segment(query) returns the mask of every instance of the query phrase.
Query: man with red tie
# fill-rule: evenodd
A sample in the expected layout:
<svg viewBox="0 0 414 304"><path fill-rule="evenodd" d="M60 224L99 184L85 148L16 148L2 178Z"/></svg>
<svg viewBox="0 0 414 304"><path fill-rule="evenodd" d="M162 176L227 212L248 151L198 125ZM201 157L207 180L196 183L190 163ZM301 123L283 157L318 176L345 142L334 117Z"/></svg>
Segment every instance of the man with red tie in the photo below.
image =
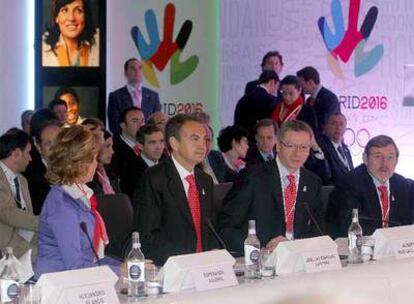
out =
<svg viewBox="0 0 414 304"><path fill-rule="evenodd" d="M402 225L408 225L413 223L414 200L414 188L412 180L407 179L400 175L395 173L395 169L398 162L399 152L395 143L391 137L384 135L379 135L369 140L365 148L363 155L363 164L350 171L339 180L330 197L327 213L327 221L329 234L334 238L348 235L346 234L351 221L351 215L352 209L357 208L359 211L359 218L363 231L363 235L370 235L378 228Z"/></svg>
<svg viewBox="0 0 414 304"><path fill-rule="evenodd" d="M277 156L275 160L266 162L256 167L252 167L239 176L226 198L224 203L224 207L218 218L218 224L220 232L228 248L242 253L243 243L247 236L248 220L256 220L256 233L262 245L272 250L283 240L317 236L321 234L319 230L322 206L320 199L321 181L316 175L302 167L309 155L311 145L312 131L306 123L300 121L292 120L282 125L277 134Z"/></svg>
<svg viewBox="0 0 414 304"><path fill-rule="evenodd" d="M213 182L211 177L195 166L204 160L206 152L206 133L203 124L191 116L180 114L168 120L165 131L165 139L172 152L171 157L165 161L150 168L146 171L136 193L137 209L135 216L138 230L141 234L142 247L145 257L153 260L156 265L163 265L169 256L183 254L200 252L218 247L213 235L211 235L208 226L209 219L214 222L213 205Z"/></svg>

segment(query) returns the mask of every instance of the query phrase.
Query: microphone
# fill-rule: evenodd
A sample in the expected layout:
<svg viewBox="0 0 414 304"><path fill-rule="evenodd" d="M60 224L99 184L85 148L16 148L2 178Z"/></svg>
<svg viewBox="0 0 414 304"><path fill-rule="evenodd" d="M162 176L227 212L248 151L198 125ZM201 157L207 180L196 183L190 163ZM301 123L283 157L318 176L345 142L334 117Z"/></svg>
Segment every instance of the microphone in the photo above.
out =
<svg viewBox="0 0 414 304"><path fill-rule="evenodd" d="M361 220L375 222L385 223L390 224L397 226L401 226L401 223L396 221L388 220L384 220L379 218L371 217L360 215L359 218Z"/></svg>
<svg viewBox="0 0 414 304"><path fill-rule="evenodd" d="M209 218L206 218L206 222L210 231L212 232L216 239L219 243L222 248L223 249L227 250L227 248L224 242L217 232L214 228Z"/></svg>
<svg viewBox="0 0 414 304"><path fill-rule="evenodd" d="M91 248L97 260L98 265L101 266L100 260L98 255L93 246L92 240L90 238L88 234L87 228L87 224L85 222L81 222L80 225L81 230L84 232L89 242Z"/></svg>
<svg viewBox="0 0 414 304"><path fill-rule="evenodd" d="M322 236L324 235L324 234L322 230L314 217L311 211L308 203L307 202L303 202L303 205L311 220L316 227L321 237Z"/></svg>

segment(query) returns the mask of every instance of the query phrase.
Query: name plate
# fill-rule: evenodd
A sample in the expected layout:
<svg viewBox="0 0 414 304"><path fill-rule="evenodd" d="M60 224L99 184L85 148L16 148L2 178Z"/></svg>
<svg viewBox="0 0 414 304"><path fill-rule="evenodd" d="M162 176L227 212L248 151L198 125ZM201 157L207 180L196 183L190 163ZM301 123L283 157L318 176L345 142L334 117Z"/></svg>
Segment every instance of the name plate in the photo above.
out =
<svg viewBox="0 0 414 304"><path fill-rule="evenodd" d="M307 273L312 273L326 271L336 270L341 269L341 265L339 257L338 252L330 252L331 250L325 251L309 252L302 254L304 266Z"/></svg>
<svg viewBox="0 0 414 304"><path fill-rule="evenodd" d="M395 254L396 259L401 259L414 257L414 238L409 238L411 239L406 239L394 240L393 242L393 246Z"/></svg>
<svg viewBox="0 0 414 304"><path fill-rule="evenodd" d="M201 291L232 286L237 285L238 282L234 274L233 267L229 263L224 265L219 265L207 267L193 269L192 274L195 282L195 286L197 291Z"/></svg>
<svg viewBox="0 0 414 304"><path fill-rule="evenodd" d="M120 303L112 284L94 284L92 285L79 287L68 290L64 292L66 298L68 299L68 303L75 304L107 304Z"/></svg>

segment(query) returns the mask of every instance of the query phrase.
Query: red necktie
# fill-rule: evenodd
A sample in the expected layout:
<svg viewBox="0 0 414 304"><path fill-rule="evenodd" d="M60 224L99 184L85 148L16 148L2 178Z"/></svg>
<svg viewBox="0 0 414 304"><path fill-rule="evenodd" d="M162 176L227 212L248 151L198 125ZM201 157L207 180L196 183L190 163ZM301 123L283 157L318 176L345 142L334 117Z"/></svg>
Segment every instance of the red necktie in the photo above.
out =
<svg viewBox="0 0 414 304"><path fill-rule="evenodd" d="M306 102L310 107L314 107L316 102L315 98L311 97L309 97Z"/></svg>
<svg viewBox="0 0 414 304"><path fill-rule="evenodd" d="M135 152L136 156L139 156L141 151L140 150L139 145L137 144L135 144L133 148L134 152Z"/></svg>
<svg viewBox="0 0 414 304"><path fill-rule="evenodd" d="M385 185L381 185L377 188L380 192L380 196L382 208L382 213L383 227L388 227L389 209L389 199L388 190L386 186Z"/></svg>
<svg viewBox="0 0 414 304"><path fill-rule="evenodd" d="M194 225L196 233L197 239L196 248L196 252L202 252L202 245L201 224L201 220L200 201L194 175L190 174L184 179L189 183L188 196L187 198Z"/></svg>
<svg viewBox="0 0 414 304"><path fill-rule="evenodd" d="M104 253L105 244L106 246L109 242L108 236L107 236L105 224L102 218L97 209L97 205L98 203L96 198L93 194L90 199L91 206L91 210L95 217L95 223L93 241L93 246L96 253L97 251L98 257L100 252Z"/></svg>
<svg viewBox="0 0 414 304"><path fill-rule="evenodd" d="M294 212L296 199L296 188L295 175L291 174L287 176L289 183L289 184L285 190L284 194L285 204L285 214L286 228L286 232L293 233Z"/></svg>

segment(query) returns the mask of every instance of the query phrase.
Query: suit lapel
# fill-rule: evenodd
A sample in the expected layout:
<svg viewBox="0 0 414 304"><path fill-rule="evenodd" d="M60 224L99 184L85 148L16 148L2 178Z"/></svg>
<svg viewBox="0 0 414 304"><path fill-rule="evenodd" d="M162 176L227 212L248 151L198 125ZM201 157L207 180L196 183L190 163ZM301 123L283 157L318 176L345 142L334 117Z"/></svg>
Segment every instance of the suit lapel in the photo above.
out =
<svg viewBox="0 0 414 304"><path fill-rule="evenodd" d="M337 151L331 141L327 138L327 142L332 152L332 154L333 158L337 165L343 173L347 173L348 172L347 168L344 163L340 158Z"/></svg>
<svg viewBox="0 0 414 304"><path fill-rule="evenodd" d="M372 210L373 214L366 213L367 216L370 216L378 219L382 219L381 203L379 197L378 192L375 186L374 182L372 178L369 174L367 169L365 165L364 166L363 176L364 182L361 184L367 185L366 189L366 193L367 201L366 200L365 205L366 206L362 205L361 206L362 211L370 209ZM376 202L373 204L369 203L371 202Z"/></svg>
<svg viewBox="0 0 414 304"><path fill-rule="evenodd" d="M19 174L18 177L20 185L20 189L25 203L26 205L26 210L30 212L30 213L34 213L33 212L31 200L30 194L28 189L26 180L23 181L22 179L22 175Z"/></svg>
<svg viewBox="0 0 414 304"><path fill-rule="evenodd" d="M194 226L186 195L184 187L177 170L172 160L167 160L168 166L167 173L169 182L168 183L168 187L174 202L176 202L178 208L194 230Z"/></svg>
<svg viewBox="0 0 414 304"><path fill-rule="evenodd" d="M296 235L298 232L303 230L301 226L303 224L303 220L301 220L305 211L303 204L305 202L309 204L309 202L307 202L307 194L310 189L309 188L308 182L305 178L303 173L303 169L301 167L300 172L299 182L298 184L296 201L294 219L294 231Z"/></svg>
<svg viewBox="0 0 414 304"><path fill-rule="evenodd" d="M127 86L125 86L124 89L122 96L122 101L125 107L123 108L127 108L133 106L133 101L131 96L128 90Z"/></svg>
<svg viewBox="0 0 414 304"><path fill-rule="evenodd" d="M196 168L195 167L194 171L197 187L199 196L200 204L200 210L201 228L203 244L203 247L205 250L208 249L208 237L207 239L208 233L208 229L204 220L208 218L208 214L209 198L207 191L207 186L204 182L204 180L201 175L201 172Z"/></svg>
<svg viewBox="0 0 414 304"><path fill-rule="evenodd" d="M283 213L283 219L285 219L284 208L284 201L282 187L281 179L278 166L276 160L274 160L267 163L266 164L266 169L270 176L269 180L270 184L270 188L272 192L273 201L277 206L277 210L281 210Z"/></svg>

